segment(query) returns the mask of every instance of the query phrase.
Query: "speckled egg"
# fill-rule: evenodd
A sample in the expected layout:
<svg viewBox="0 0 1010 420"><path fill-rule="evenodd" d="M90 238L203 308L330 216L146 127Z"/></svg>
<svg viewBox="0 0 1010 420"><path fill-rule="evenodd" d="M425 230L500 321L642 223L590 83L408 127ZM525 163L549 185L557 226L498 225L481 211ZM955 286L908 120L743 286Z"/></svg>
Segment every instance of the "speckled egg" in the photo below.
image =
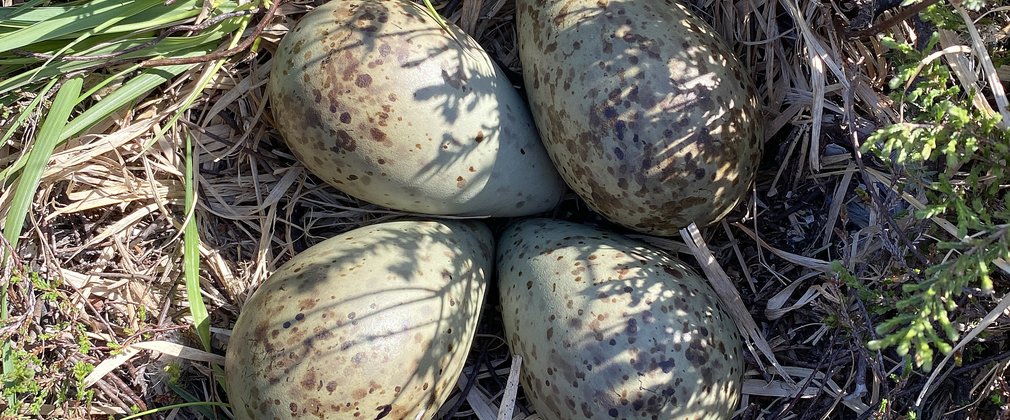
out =
<svg viewBox="0 0 1010 420"><path fill-rule="evenodd" d="M729 419L740 398L743 369L743 341L732 319L720 306L720 300L705 280L680 261L629 238L593 227L548 219L528 219L511 225L499 240L497 260L502 313L507 340L512 353L523 356L520 383L538 413L545 419L608 419L612 418L695 419Z"/></svg>
<svg viewBox="0 0 1010 420"><path fill-rule="evenodd" d="M298 254L273 274L245 303L236 322L227 348L225 370L231 405L238 419L354 418L431 419L456 385L474 336L493 259L493 238L487 226L469 222L397 221L358 228L322 242Z"/></svg>
<svg viewBox="0 0 1010 420"><path fill-rule="evenodd" d="M556 206L565 191L565 185L545 152L525 101L477 42L452 24L446 32L422 6L407 0L330 1L306 14L281 42L274 57L269 86L275 125L298 160L316 176L347 194L361 200L399 210L426 214L513 217L543 212Z"/></svg>
<svg viewBox="0 0 1010 420"><path fill-rule="evenodd" d="M676 0L517 0L518 37L526 90L543 141L566 183L592 208L614 222L639 232L670 236L693 221L702 227L724 218L745 195L756 174L763 147L762 127L754 85L732 52L713 30Z"/></svg>

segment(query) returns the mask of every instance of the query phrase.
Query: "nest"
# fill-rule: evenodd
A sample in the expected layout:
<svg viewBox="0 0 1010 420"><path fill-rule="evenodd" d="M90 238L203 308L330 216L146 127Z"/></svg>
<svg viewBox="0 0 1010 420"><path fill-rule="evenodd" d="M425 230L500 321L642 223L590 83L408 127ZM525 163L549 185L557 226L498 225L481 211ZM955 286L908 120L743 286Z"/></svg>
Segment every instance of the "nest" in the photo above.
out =
<svg viewBox="0 0 1010 420"><path fill-rule="evenodd" d="M245 299L283 263L313 244L354 228L410 216L349 198L315 178L299 165L273 126L266 90L272 53L283 35L314 3L284 1L259 30L259 50L234 55L205 87L199 81L209 66L197 66L131 107L59 146L44 172L14 261L5 267L12 316L0 331L6 341L46 335L47 339L25 350L46 366L35 379L50 391L78 382L77 392L93 392L87 405L51 399L41 403L44 416L119 415L190 402L195 404L155 413L162 418L228 418L227 397L217 380L232 326ZM864 346L883 317L831 267L836 260L869 285L885 282L926 236L945 233L942 226L901 224L891 214L923 205L918 191L895 188L903 174L894 166L860 154L858 148L875 129L900 120L900 108L888 96L893 67L877 34L918 42L923 36L904 9L872 1L731 1L691 0L688 5L730 44L757 84L766 124L766 155L750 197L720 224L676 238L636 237L681 256L707 275L716 287L740 297L726 308L748 322L747 372L737 418L899 418L914 410L929 418L992 418L1009 413L991 395L1007 396L1007 316L995 317L982 326L989 339L972 343L970 362L938 368L939 374L905 373L905 361L891 350L871 351ZM488 305L459 385L439 414L445 418L484 418L506 405L518 419L533 413L520 389L513 399L506 390L513 358L504 342L501 319L493 305ZM517 87L522 89L512 0L433 1L439 13L477 39ZM195 159L195 217L200 288L211 326L211 351L201 351L185 286L186 151ZM974 83L1004 113L1007 98L984 84L1010 80L1007 68L977 77L972 53L992 44L963 34L947 33L946 43L968 47L947 55L962 83ZM980 320L996 306L992 299L974 298L959 306L958 318ZM594 216L573 196L558 211L572 221ZM31 145L28 140L0 145L0 161L5 165ZM1007 42L1006 28L993 28L990 42ZM83 362L96 368L76 379L69 374ZM999 291L1008 289L1006 273L993 273ZM1006 7L996 11L996 22L1010 23ZM6 207L12 193L0 190L0 204ZM27 124L23 138L30 139L36 124ZM194 91L199 93L191 106L183 106ZM22 106L33 98L14 101Z"/></svg>

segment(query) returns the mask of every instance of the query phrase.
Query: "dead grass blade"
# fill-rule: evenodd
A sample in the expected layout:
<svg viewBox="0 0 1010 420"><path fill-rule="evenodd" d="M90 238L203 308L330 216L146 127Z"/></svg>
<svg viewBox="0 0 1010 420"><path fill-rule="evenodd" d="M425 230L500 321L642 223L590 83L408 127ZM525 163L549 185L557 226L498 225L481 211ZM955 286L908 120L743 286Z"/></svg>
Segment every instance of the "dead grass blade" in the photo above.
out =
<svg viewBox="0 0 1010 420"><path fill-rule="evenodd" d="M992 116L997 114L986 99L984 95L980 94L981 90L976 72L974 70L971 62L965 54L972 52L971 48L959 44L961 41L954 31L939 29L940 39L940 43L944 50L955 48L959 50L955 53L947 56L947 62L960 84L971 97L972 103L983 115Z"/></svg>
<svg viewBox="0 0 1010 420"><path fill-rule="evenodd" d="M842 207L843 207L845 199L853 174L856 169L855 161L849 161L841 180L837 185L832 198L831 206L829 210L827 221L822 236L821 246L826 247L830 244L833 237L834 229L836 224Z"/></svg>
<svg viewBox="0 0 1010 420"><path fill-rule="evenodd" d="M117 354L107 358L98 364L91 373L86 376L83 381L84 388L89 388L97 383L103 378L110 373L121 366L128 361L141 352L140 348L128 347L123 349Z"/></svg>
<svg viewBox="0 0 1010 420"><path fill-rule="evenodd" d="M474 415L480 420L496 420L498 409L495 405L480 392L476 392L475 387L471 387L469 392L465 395L460 395L459 398L465 398L470 407L474 411ZM457 386L460 391L465 391L469 382L469 375L475 367L464 369L457 382ZM443 406L451 406L448 403Z"/></svg>
<svg viewBox="0 0 1010 420"><path fill-rule="evenodd" d="M693 223L680 231L682 238L704 271L707 277L728 311L736 322L741 334L750 340L745 340L747 346L763 369L761 354L772 364L778 374L785 380L791 384L791 380L777 360L774 353L747 309L733 283L712 254L696 225ZM760 354L754 349L755 345Z"/></svg>
<svg viewBox="0 0 1010 420"><path fill-rule="evenodd" d="M747 264L743 254L740 248L740 245L729 226L727 220L723 220L719 223L731 244L735 255L739 263L742 272L752 293L757 293L757 291L751 271Z"/></svg>
<svg viewBox="0 0 1010 420"><path fill-rule="evenodd" d="M997 105L997 109L1002 118L998 124L1003 130L1010 130L1010 100L1008 100L1006 93L997 73L993 62L974 22L965 9L955 2L951 2L951 6L955 9L962 18L966 26L967 31L972 41L972 47L976 57L982 65L983 72L988 80L990 89Z"/></svg>
<svg viewBox="0 0 1010 420"><path fill-rule="evenodd" d="M87 415L95 417L104 416L127 416L129 412L121 408L99 403L93 403L87 410ZM74 412L72 413L68 411L51 404L45 404L40 409L39 415L45 418L72 418L80 413Z"/></svg>
<svg viewBox="0 0 1010 420"><path fill-rule="evenodd" d="M132 347L140 349L148 350L171 356L188 360L215 364L223 366L225 362L224 356L196 349L172 342L167 341L155 340L131 344Z"/></svg>
<svg viewBox="0 0 1010 420"><path fill-rule="evenodd" d="M787 261L804 267L822 272L827 272L831 271L831 263L818 259L799 255L780 250L772 247L763 240L759 238L757 234L740 223L733 223L733 225L742 230L747 235L757 242L762 248L768 250L777 256Z"/></svg>
<svg viewBox="0 0 1010 420"><path fill-rule="evenodd" d="M812 129L810 139L810 146L808 156L811 171L815 172L819 172L821 168L820 160L821 142L821 132L823 125L823 116L825 105L825 91L826 79L823 58L816 56L809 57L811 72L811 84L813 95L811 109L811 123Z"/></svg>
<svg viewBox="0 0 1010 420"><path fill-rule="evenodd" d="M843 398L846 391L833 380L825 377L824 373L807 368L790 366L782 367L795 382L810 383L811 385L801 390L796 389L795 385L781 381L768 381L757 379L749 379L744 382L743 392L750 395L756 395L789 398L799 395L804 398L809 398L819 394L822 389L830 396L840 398L842 403L858 415L865 413L871 408L860 401Z"/></svg>
<svg viewBox="0 0 1010 420"><path fill-rule="evenodd" d="M794 310L798 309L817 299L821 294L821 287L817 286L810 286L796 302L791 305L785 306L793 292L806 282L807 279L812 278L821 274L817 272L812 272L792 282L768 300L765 310L765 316L770 320L775 320Z"/></svg>
<svg viewBox="0 0 1010 420"><path fill-rule="evenodd" d="M508 378L502 399L502 403L499 409L497 419L500 420L511 420L512 418L519 386L519 379L522 362L522 357L518 355L513 355Z"/></svg>

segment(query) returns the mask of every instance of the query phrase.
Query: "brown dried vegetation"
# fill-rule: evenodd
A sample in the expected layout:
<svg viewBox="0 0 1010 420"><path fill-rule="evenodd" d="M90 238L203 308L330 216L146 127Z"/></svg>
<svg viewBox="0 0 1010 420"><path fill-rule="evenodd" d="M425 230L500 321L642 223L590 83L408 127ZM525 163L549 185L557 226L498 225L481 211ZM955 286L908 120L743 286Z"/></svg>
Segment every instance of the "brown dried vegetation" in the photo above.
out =
<svg viewBox="0 0 1010 420"><path fill-rule="evenodd" d="M313 2L284 2L264 29L259 51L234 55L177 123L170 118L196 86L203 66L181 75L171 84L57 149L45 172L11 269L35 272L55 283L56 300L44 300L38 284L25 280L10 285L11 323L0 326L0 338L18 341L20 331L43 335L58 325L82 326L84 334L60 330L42 347L27 349L46 363L70 369L76 360L99 365L90 387L95 396L88 407L46 400L47 416L79 417L89 414L120 414L182 402L186 393L199 401L228 401L217 381L231 326L248 295L285 261L313 244L350 229L408 215L351 199L306 173L276 133L265 91L272 49ZM898 109L885 94L893 69L876 37L849 35L886 20L894 11L876 17L872 0L694 1L689 6L726 39L756 82L765 126L765 155L752 194L726 220L680 240L635 235L695 263L693 256L715 256L699 266L726 296L737 296L726 304L749 336L744 397L736 418L901 418L917 408L925 418L993 418L1010 414L990 396L1008 397L1006 333L1010 327L1006 313L991 324L982 339L960 354L964 364L945 368L937 379L914 373L899 381L903 362L892 351L870 352L865 346L881 318L852 290L830 272L829 261L838 260L871 281L884 281L902 256L915 251L899 238L904 227L888 221L880 209L911 205L889 188L897 177L880 165L869 174L881 184L882 203L872 201L852 148L876 128L898 120ZM514 417L525 418L528 412L521 390L516 401L502 401L510 360L495 306L489 304L458 390L441 410L460 418L504 404L515 404ZM203 295L211 315L213 352L203 352L192 329L182 277L183 157L186 135L194 139L198 175L196 218L200 235L200 273ZM510 0L433 1L442 14L477 39L520 88L522 79L515 34L514 2ZM29 124L19 140L0 147L0 166L8 164L29 147L36 124ZM578 221L600 221L571 196L552 216ZM910 42L922 36L908 19L878 29ZM1008 11L995 10L1001 26L986 29L1001 46L1007 43ZM961 308L963 319L979 319L995 305L976 304ZM158 415L195 418L197 411L180 409ZM1007 273L993 272L998 290L1007 290ZM929 391L925 405L915 408L916 398L924 389ZM42 376L36 379L46 387L64 379ZM12 192L0 189L0 209L6 206ZM1001 66L996 80L1010 81L1010 70ZM81 338L91 346L79 352Z"/></svg>

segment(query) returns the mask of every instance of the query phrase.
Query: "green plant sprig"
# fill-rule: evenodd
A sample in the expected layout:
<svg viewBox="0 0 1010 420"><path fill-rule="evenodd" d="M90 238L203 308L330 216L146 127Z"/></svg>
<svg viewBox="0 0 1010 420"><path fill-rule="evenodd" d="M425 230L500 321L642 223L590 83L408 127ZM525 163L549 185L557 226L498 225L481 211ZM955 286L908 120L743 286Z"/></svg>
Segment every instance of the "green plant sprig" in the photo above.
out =
<svg viewBox="0 0 1010 420"><path fill-rule="evenodd" d="M935 351L948 354L959 335L953 321L959 302L967 290L974 288L984 293L993 293L994 286L989 274L992 261L1010 256L1010 235L1007 228L1010 218L1010 195L1005 188L1010 182L1006 169L1010 146L1010 134L997 127L998 118L984 115L972 106L946 65L936 60L923 64L926 53L918 51L909 44L885 37L880 41L891 50L890 58L897 68L890 84L893 99L901 105L901 122L877 129L862 146L862 150L901 166L910 179L922 181L929 203L925 209L912 213L919 223L929 223L928 219L938 217L949 221L958 228L956 238L932 244L931 258L943 260L918 269L913 277L922 280L902 284L890 318L876 326L876 331L880 338L867 343L870 349L894 348L900 356L911 355L914 365L926 371L932 370ZM924 51L931 51L935 46L938 38L935 34Z"/></svg>
<svg viewBox="0 0 1010 420"><path fill-rule="evenodd" d="M249 45L244 32L256 14L251 11L261 2L214 1L208 6L201 0L138 0L125 3L115 0L89 0L50 5L40 0L31 0L15 7L0 7L0 123L4 124L0 145L25 132L25 125L36 115L46 116L42 128L36 136L26 136L17 159L0 169L0 188L16 188L11 207L2 215L3 233L15 250L39 186L40 178L54 149L68 140L105 121L186 73L203 70L201 83L190 98L195 98L221 68L222 60L194 60L221 50L221 46ZM3 394L9 414L17 415L25 408L35 408L55 397L26 388L31 380L24 370L33 363L22 347L24 340L10 340L2 346L3 371ZM209 331L198 283L198 252L193 252L198 238L186 229L185 259L187 289L201 345L209 346ZM3 281L0 293L0 322L8 318L7 281ZM195 208L195 189L186 193L187 210ZM193 101L189 99L175 114L182 115ZM0 269L9 262L5 254L0 256ZM86 399L88 392L77 392L78 397ZM57 87L59 92L52 99L50 92ZM206 12L206 20L193 22ZM88 366L74 367L82 373ZM183 30L196 33L181 36ZM191 218L187 226L196 226ZM156 67L145 68L144 62Z"/></svg>

